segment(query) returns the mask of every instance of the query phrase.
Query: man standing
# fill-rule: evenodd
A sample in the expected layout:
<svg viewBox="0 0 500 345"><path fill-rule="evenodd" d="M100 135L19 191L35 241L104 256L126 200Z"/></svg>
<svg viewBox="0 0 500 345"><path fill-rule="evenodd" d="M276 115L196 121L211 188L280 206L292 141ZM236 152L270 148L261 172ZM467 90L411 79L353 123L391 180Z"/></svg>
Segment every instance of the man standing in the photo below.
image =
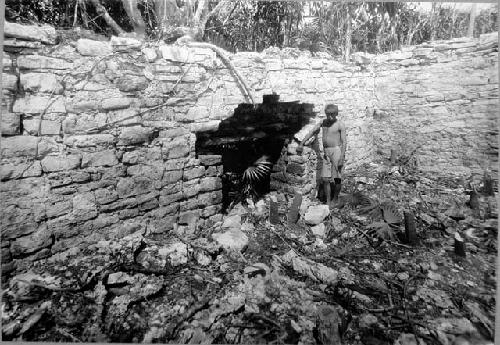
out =
<svg viewBox="0 0 500 345"><path fill-rule="evenodd" d="M322 128L323 155L324 153L321 175L323 186L326 196L327 204L337 204L341 188L341 175L343 171L345 159L346 139L345 126L343 122L337 119L338 111L338 106L329 103L325 108L326 119L314 126L312 130L306 135L297 148L297 153L301 153L305 142L314 135L316 135Z"/></svg>

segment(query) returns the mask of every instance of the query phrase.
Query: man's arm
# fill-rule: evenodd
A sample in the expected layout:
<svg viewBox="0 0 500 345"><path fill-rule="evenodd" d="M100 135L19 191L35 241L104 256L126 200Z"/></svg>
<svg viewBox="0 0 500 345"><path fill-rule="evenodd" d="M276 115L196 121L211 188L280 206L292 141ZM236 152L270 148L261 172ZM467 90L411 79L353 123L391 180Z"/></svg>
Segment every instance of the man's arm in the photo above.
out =
<svg viewBox="0 0 500 345"><path fill-rule="evenodd" d="M339 163L341 163L338 165L344 165L345 158L346 144L347 146L346 137L345 125L342 123L340 123L339 129L340 133L341 145L341 159Z"/></svg>

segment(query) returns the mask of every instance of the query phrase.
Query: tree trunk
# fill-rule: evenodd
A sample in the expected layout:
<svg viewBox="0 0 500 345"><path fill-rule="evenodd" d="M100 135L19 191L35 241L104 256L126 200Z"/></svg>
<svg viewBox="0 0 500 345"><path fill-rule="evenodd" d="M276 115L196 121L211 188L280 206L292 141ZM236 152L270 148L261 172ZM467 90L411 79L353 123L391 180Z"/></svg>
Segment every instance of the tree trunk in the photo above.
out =
<svg viewBox="0 0 500 345"><path fill-rule="evenodd" d="M154 4L155 8L157 24L161 34L166 33L167 29L172 22L179 10L179 9L175 0L155 0ZM190 2L185 5L191 10ZM190 13L187 14L191 17Z"/></svg>
<svg viewBox="0 0 500 345"><path fill-rule="evenodd" d="M122 0L122 3L127 14L131 22L135 32L138 36L143 38L145 36L145 32L146 26L139 9L137 5L137 0Z"/></svg>
<svg viewBox="0 0 500 345"><path fill-rule="evenodd" d="M449 35L449 39L451 39L453 38L453 34L455 25L456 19L457 14L455 6L452 9L451 26L450 24Z"/></svg>
<svg viewBox="0 0 500 345"><path fill-rule="evenodd" d="M347 63L349 60L350 55L351 51L352 33L352 28L351 17L349 11L347 11L347 16L346 20L347 20L346 26L345 41L345 45L344 54L345 54L344 58Z"/></svg>
<svg viewBox="0 0 500 345"><path fill-rule="evenodd" d="M430 41L434 41L436 38L436 13L435 15L436 7L436 3L434 2L433 1L431 9L430 22Z"/></svg>
<svg viewBox="0 0 500 345"><path fill-rule="evenodd" d="M474 29L476 14L477 5L478 4L474 3L471 8L469 18L469 24L467 33L467 37L474 37Z"/></svg>
<svg viewBox="0 0 500 345"><path fill-rule="evenodd" d="M382 15L381 25L377 32L376 39L377 51L378 53L382 53L382 41L383 35L385 28L385 18L383 14Z"/></svg>
<svg viewBox="0 0 500 345"><path fill-rule="evenodd" d="M104 6L101 4L99 0L90 0L91 2L94 6L98 14L101 15L106 22L112 29L115 33L119 35L124 33L124 31L111 17Z"/></svg>

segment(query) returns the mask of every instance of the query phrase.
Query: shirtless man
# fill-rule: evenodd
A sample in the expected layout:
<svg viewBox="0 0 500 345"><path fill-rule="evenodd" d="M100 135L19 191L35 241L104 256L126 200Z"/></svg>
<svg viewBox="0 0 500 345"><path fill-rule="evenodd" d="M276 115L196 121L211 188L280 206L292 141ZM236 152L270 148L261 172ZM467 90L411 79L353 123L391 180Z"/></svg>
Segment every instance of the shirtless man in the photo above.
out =
<svg viewBox="0 0 500 345"><path fill-rule="evenodd" d="M326 196L327 204L337 203L341 188L341 175L343 171L345 159L346 139L345 127L342 121L337 119L338 111L338 106L329 103L325 108L326 119L316 125L304 138L297 148L299 154L302 152L304 143L319 132L321 127L322 133L324 154L321 175L323 186Z"/></svg>

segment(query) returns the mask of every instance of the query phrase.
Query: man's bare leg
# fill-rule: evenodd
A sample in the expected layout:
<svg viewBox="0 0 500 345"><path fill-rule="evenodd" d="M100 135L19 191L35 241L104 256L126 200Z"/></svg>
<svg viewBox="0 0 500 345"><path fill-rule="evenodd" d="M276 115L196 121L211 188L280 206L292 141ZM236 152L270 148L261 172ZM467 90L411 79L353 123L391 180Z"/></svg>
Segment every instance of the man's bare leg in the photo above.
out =
<svg viewBox="0 0 500 345"><path fill-rule="evenodd" d="M331 201L331 191L330 184L328 180L324 180L323 182L323 186L325 194L326 204L329 205Z"/></svg>
<svg viewBox="0 0 500 345"><path fill-rule="evenodd" d="M338 203L340 191L341 191L341 179L339 178L335 178L334 181L333 187L331 192L332 194L333 203L336 204Z"/></svg>

